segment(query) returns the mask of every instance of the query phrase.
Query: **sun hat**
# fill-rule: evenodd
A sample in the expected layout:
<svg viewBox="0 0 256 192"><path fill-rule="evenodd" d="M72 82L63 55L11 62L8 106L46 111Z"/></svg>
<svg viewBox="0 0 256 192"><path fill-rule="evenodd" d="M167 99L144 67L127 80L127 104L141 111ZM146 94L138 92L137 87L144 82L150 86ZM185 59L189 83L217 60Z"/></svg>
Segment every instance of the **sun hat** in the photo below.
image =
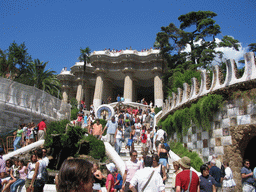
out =
<svg viewBox="0 0 256 192"><path fill-rule="evenodd" d="M180 159L178 161L181 166L187 169L189 169L191 166L191 159L185 156Z"/></svg>
<svg viewBox="0 0 256 192"><path fill-rule="evenodd" d="M107 169L112 173L114 173L115 168L115 164L114 163L110 163L106 165Z"/></svg>

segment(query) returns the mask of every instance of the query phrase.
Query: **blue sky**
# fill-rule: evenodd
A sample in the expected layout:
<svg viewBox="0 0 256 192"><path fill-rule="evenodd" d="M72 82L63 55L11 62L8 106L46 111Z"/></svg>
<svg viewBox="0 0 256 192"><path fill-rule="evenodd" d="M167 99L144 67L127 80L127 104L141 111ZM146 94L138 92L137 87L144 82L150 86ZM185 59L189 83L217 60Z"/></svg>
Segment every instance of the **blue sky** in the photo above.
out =
<svg viewBox="0 0 256 192"><path fill-rule="evenodd" d="M256 42L256 0L250 0L240 1L236 0L196 0L192 1L188 0L181 0L177 1L171 0L128 0L96 0L92 1L86 0L24 0L0 0L0 48L5 51L14 40L19 44L25 42L28 52L34 59L38 58L43 62L49 61L47 67L59 73L63 67L69 68L75 64L79 55L80 47L84 48L89 46L92 51L107 48L124 49L130 46L138 51L144 48L148 48L153 47L156 35L162 26L166 26L172 22L179 27L178 17L191 11L208 10L215 12L219 15L214 18L221 28L222 33L219 38L225 35L229 35L240 41L242 46L240 52L234 52L231 50L225 50L226 56L238 59L247 51L248 44Z"/></svg>

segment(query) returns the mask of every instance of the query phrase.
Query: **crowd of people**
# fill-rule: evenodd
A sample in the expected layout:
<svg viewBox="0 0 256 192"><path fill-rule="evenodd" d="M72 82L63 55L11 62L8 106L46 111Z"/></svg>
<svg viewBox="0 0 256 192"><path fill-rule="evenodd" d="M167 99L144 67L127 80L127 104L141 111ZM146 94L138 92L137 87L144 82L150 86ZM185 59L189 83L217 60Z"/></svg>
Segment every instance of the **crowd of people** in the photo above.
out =
<svg viewBox="0 0 256 192"><path fill-rule="evenodd" d="M16 158L12 158L4 161L2 157L4 150L0 147L0 190L3 192L11 191L12 192L20 191L25 184L26 192L42 192L48 178L48 174L47 169L49 162L47 155L47 151L45 148L39 149L32 154L30 161L26 163L23 159Z"/></svg>
<svg viewBox="0 0 256 192"><path fill-rule="evenodd" d="M40 140L45 139L46 133L46 122L45 124L46 119L42 119L42 121L36 125L35 124L34 122L30 122L26 124L25 123L21 124L17 130L13 132L14 138L15 136L13 144L14 150L15 151L20 148L28 145L36 141Z"/></svg>

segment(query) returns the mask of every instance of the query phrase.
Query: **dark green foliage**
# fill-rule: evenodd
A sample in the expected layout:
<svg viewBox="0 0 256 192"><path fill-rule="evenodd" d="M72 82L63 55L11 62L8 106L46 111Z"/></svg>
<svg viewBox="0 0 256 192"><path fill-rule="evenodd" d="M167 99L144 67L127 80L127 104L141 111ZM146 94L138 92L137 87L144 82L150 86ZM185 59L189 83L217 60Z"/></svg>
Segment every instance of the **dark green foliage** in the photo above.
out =
<svg viewBox="0 0 256 192"><path fill-rule="evenodd" d="M202 159L199 156L196 152L190 152L187 148L183 147L182 143L177 143L171 142L170 145L171 150L176 154L182 158L182 157L186 156L190 158L191 160L191 166L196 170L200 172L200 167L203 163Z"/></svg>
<svg viewBox="0 0 256 192"><path fill-rule="evenodd" d="M79 144L78 142L84 137L85 131L85 130L78 126L69 126L66 133L62 135L61 139L62 147L68 151L70 157L76 154L79 148Z"/></svg>
<svg viewBox="0 0 256 192"><path fill-rule="evenodd" d="M105 156L105 146L103 142L104 141L99 140L95 137L92 135L88 135L85 139L85 141L89 142L89 155L96 159L103 159Z"/></svg>
<svg viewBox="0 0 256 192"><path fill-rule="evenodd" d="M209 130L213 116L218 110L222 106L223 100L223 96L215 94L211 94L203 97L199 99L197 103L194 103L188 108L181 109L174 112L174 113L169 115L166 119L159 122L158 125L162 125L163 129L167 130L167 134L172 134L176 132L178 134L186 134L189 127L191 127L192 123L196 125L198 127L202 127L204 131L205 130Z"/></svg>
<svg viewBox="0 0 256 192"><path fill-rule="evenodd" d="M47 147L51 147L55 145L57 143L54 143L53 138L54 137L50 135L53 134L60 134L60 135L65 133L66 131L66 126L69 122L69 120L62 120L60 121L54 121L47 125L47 135L45 140L45 144L43 144Z"/></svg>
<svg viewBox="0 0 256 192"><path fill-rule="evenodd" d="M77 115L79 111L80 110L76 108L72 108L71 111L71 120L73 120L77 119Z"/></svg>
<svg viewBox="0 0 256 192"><path fill-rule="evenodd" d="M155 115L162 110L162 107L157 107L155 108L154 109Z"/></svg>

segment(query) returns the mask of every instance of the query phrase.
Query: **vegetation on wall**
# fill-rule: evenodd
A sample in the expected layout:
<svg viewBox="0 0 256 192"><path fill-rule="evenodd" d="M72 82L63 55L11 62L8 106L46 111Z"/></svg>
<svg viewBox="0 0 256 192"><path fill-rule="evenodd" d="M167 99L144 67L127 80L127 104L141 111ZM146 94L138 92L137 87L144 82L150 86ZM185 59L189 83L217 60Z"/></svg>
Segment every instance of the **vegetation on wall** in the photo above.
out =
<svg viewBox="0 0 256 192"><path fill-rule="evenodd" d="M170 145L170 149L181 158L185 156L189 157L191 160L191 166L196 170L199 172L200 172L200 167L203 163L203 162L199 155L195 152L191 152L186 148L184 147L182 143L176 142L177 143L171 142Z"/></svg>
<svg viewBox="0 0 256 192"><path fill-rule="evenodd" d="M204 131L205 130L209 130L211 126L211 122L213 118L214 113L222 106L223 102L223 96L221 95L214 94L210 94L208 95L203 97L199 99L197 103L193 103L190 107L183 108L176 111L172 114L168 115L167 119L161 120L157 125L161 125L167 132L170 135L176 132L179 136L182 134L186 134L188 130L188 128L192 126L193 124L197 126L198 127L202 127Z"/></svg>

